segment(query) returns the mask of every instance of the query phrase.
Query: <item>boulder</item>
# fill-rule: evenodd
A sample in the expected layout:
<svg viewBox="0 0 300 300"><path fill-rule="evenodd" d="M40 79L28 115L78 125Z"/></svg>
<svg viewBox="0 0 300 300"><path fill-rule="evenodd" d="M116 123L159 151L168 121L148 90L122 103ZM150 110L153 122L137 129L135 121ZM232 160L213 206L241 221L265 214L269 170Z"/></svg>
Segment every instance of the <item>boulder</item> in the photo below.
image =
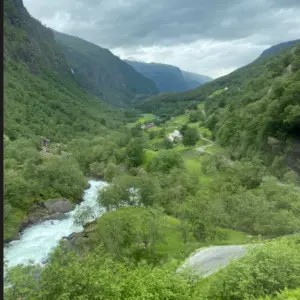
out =
<svg viewBox="0 0 300 300"><path fill-rule="evenodd" d="M69 212L74 209L75 205L68 200L66 199L50 199L46 201L45 200L44 205L50 213L54 214L57 213L64 213Z"/></svg>
<svg viewBox="0 0 300 300"><path fill-rule="evenodd" d="M67 214L66 216L65 213L61 213L57 212L59 213L55 213L48 216L43 217L41 220L41 221L54 220L62 220L68 218Z"/></svg>

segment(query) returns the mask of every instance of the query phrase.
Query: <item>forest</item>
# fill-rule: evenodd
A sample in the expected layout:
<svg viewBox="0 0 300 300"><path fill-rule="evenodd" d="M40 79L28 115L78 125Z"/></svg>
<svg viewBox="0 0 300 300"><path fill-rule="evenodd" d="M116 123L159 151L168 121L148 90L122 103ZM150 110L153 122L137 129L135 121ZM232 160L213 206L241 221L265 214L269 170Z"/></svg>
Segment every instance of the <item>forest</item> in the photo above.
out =
<svg viewBox="0 0 300 300"><path fill-rule="evenodd" d="M4 98L4 241L17 239L23 223L35 207L48 199L65 198L74 203L79 203L91 177L109 182L109 186L99 192L98 203L107 210L102 216L86 226L84 232L78 235L71 247L64 241L52 252L46 265L20 265L7 271L6 279L11 284L4 292L5 299L49 299L72 300L103 299L234 299L259 299L263 300L300 299L300 208L298 147L300 123L300 45L293 46L269 57L264 57L228 75L185 93L163 94L150 98L136 108L122 109L108 106L78 85L71 75L63 54L55 41L53 33L31 17L18 1L5 0L5 25ZM243 258L233 261L225 268L208 277L199 276L190 270L178 271L185 259L194 251L212 245L239 245L252 246ZM88 213L77 216L77 223L85 224ZM45 137L50 141L45 150L40 143ZM176 138L171 138L174 132L178 132Z"/></svg>

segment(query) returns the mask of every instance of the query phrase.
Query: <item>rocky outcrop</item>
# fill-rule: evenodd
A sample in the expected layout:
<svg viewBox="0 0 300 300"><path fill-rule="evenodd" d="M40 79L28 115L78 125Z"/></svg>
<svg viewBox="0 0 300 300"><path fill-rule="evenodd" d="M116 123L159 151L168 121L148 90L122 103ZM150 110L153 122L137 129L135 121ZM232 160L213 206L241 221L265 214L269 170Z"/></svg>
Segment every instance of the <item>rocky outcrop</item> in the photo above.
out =
<svg viewBox="0 0 300 300"><path fill-rule="evenodd" d="M68 249L77 251L78 252L84 248L83 245L85 244L86 238L87 240L94 231L95 233L95 226L97 223L97 219L95 220L87 223L83 226L84 228L85 229L81 232L75 232L68 236L62 238L63 241L65 241L65 245L66 245Z"/></svg>
<svg viewBox="0 0 300 300"><path fill-rule="evenodd" d="M45 207L49 212L53 214L58 213L65 213L70 211L74 209L75 205L70 202L69 200L65 199L52 199L48 200L43 203Z"/></svg>
<svg viewBox="0 0 300 300"><path fill-rule="evenodd" d="M61 220L68 217L64 214L74 209L75 205L66 199L51 199L44 202L40 202L35 205L28 214L26 218L24 218L20 226L19 233L28 227L41 222L49 220Z"/></svg>

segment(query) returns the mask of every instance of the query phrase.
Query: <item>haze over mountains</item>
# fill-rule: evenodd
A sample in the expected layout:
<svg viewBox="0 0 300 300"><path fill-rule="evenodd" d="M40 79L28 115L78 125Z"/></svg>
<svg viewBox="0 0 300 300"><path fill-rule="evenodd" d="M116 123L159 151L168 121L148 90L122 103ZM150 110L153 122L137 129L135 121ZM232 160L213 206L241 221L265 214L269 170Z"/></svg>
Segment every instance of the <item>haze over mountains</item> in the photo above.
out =
<svg viewBox="0 0 300 300"><path fill-rule="evenodd" d="M156 85L161 93L168 92L181 92L201 86L203 84L212 80L210 77L198 74L183 71L179 68L175 66L165 64L157 63L148 63L128 60L124 60L129 64L136 70L142 74L146 77L150 78Z"/></svg>

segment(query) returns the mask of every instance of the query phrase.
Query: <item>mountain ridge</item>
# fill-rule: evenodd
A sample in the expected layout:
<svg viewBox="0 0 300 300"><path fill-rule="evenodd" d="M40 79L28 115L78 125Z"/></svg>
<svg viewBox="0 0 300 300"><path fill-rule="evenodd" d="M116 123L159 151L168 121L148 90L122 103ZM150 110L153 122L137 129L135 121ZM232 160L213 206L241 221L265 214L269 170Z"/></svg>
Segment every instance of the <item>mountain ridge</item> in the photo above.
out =
<svg viewBox="0 0 300 300"><path fill-rule="evenodd" d="M139 61L127 60L123 60L133 67L139 72L153 81L159 89L160 93L173 92L181 92L186 91L190 89L198 87L207 82L213 80L210 77L194 73L183 71L179 67L172 65L160 63L150 62L152 63L147 63Z"/></svg>
<svg viewBox="0 0 300 300"><path fill-rule="evenodd" d="M108 49L99 46L80 38L62 33L52 30L54 34L55 40L59 43L68 62L74 73L74 76L79 85L86 89L106 103L115 106L125 107L131 105L133 101L158 93L157 88L153 82L138 72L136 70L116 56Z"/></svg>
<svg viewBox="0 0 300 300"><path fill-rule="evenodd" d="M264 57L269 55L277 53L300 42L300 39L295 39L297 40L293 40L280 43L272 46L266 49L261 53L260 57Z"/></svg>

